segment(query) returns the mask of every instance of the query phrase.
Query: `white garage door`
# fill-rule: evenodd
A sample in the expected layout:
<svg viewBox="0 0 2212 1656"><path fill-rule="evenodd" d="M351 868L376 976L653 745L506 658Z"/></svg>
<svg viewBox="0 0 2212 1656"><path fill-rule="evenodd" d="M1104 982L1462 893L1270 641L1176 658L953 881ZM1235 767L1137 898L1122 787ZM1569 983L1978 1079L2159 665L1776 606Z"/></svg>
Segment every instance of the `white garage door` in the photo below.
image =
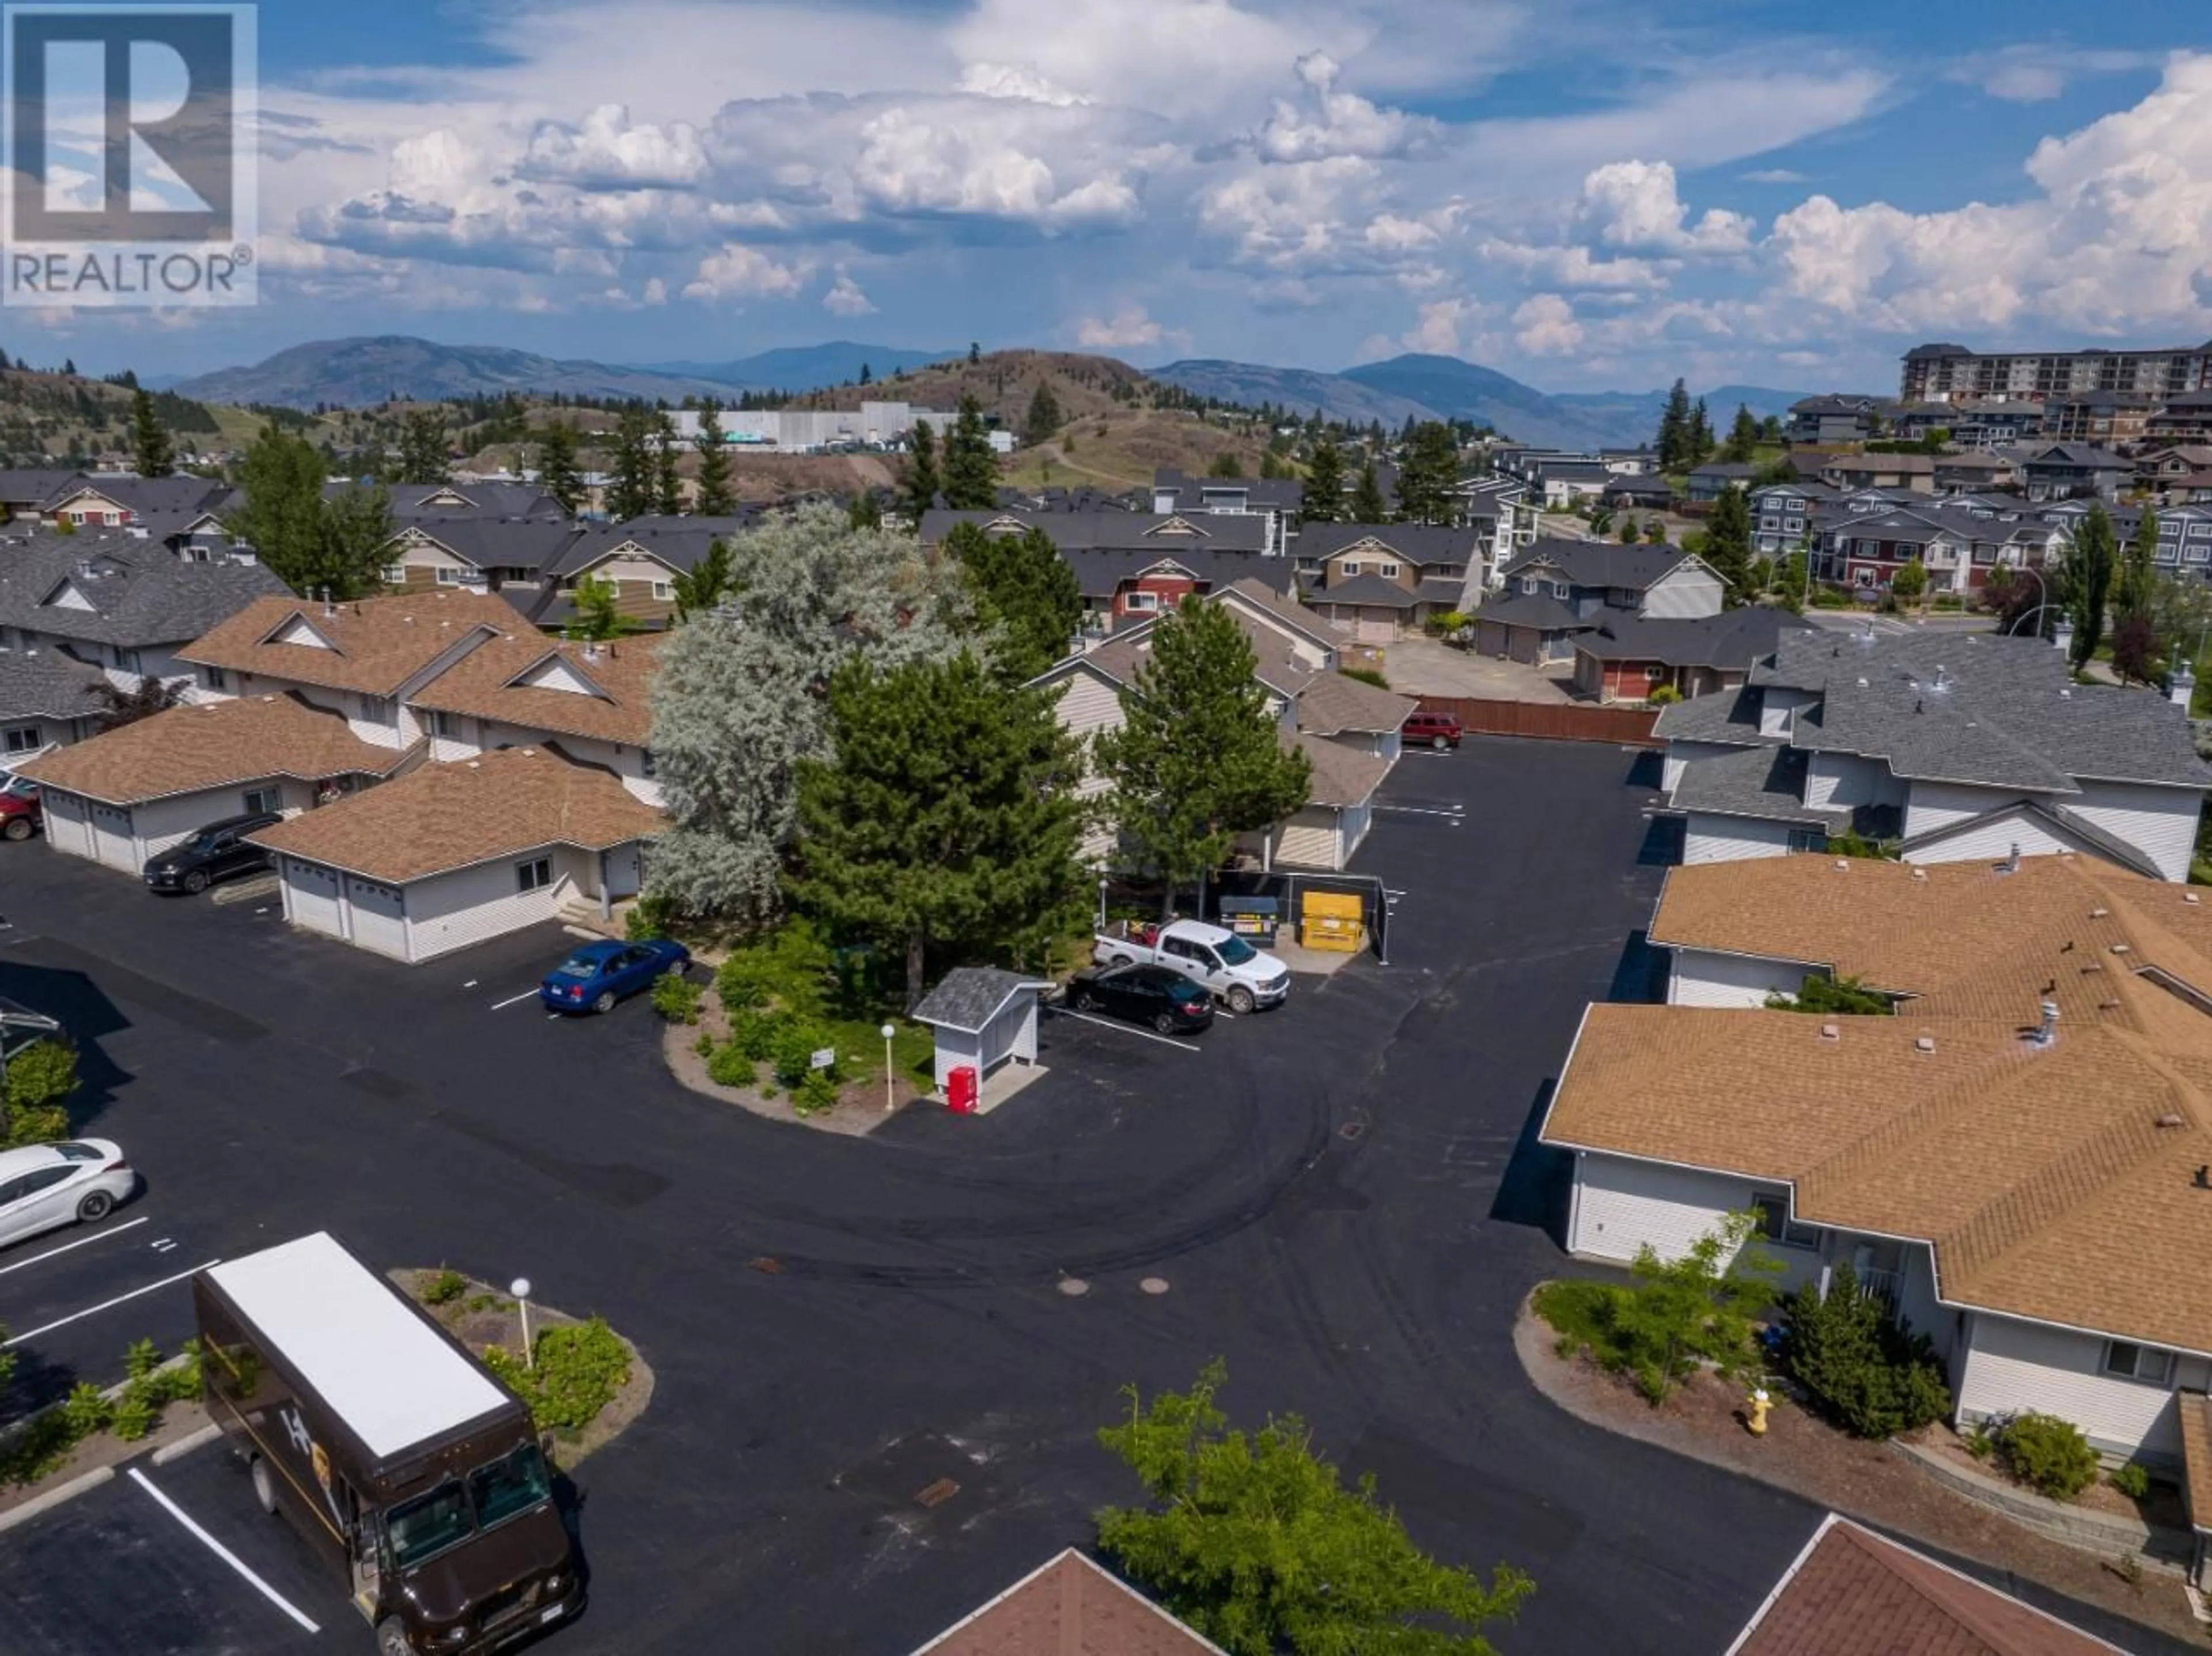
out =
<svg viewBox="0 0 2212 1656"><path fill-rule="evenodd" d="M92 802L89 807L94 857L104 864L133 873L139 873L141 865L134 852L131 815L129 810Z"/></svg>
<svg viewBox="0 0 2212 1656"><path fill-rule="evenodd" d="M88 858L96 855L88 814L88 803L80 797L48 792L41 799L46 836L57 849Z"/></svg>
<svg viewBox="0 0 2212 1656"><path fill-rule="evenodd" d="M354 943L365 949L402 960L409 959L403 896L398 889L347 876L344 892L350 909Z"/></svg>
<svg viewBox="0 0 2212 1656"><path fill-rule="evenodd" d="M306 928L332 936L343 936L340 895L341 876L334 870L310 863L288 859L283 866L291 921Z"/></svg>
<svg viewBox="0 0 2212 1656"><path fill-rule="evenodd" d="M1273 858L1276 862L1311 868L1334 868L1338 866L1336 819L1334 811L1310 809L1296 813L1281 829Z"/></svg>
<svg viewBox="0 0 2212 1656"><path fill-rule="evenodd" d="M1378 620L1363 616L1357 624L1357 641L1364 644L1387 644L1395 640L1397 630L1395 621L1387 616Z"/></svg>

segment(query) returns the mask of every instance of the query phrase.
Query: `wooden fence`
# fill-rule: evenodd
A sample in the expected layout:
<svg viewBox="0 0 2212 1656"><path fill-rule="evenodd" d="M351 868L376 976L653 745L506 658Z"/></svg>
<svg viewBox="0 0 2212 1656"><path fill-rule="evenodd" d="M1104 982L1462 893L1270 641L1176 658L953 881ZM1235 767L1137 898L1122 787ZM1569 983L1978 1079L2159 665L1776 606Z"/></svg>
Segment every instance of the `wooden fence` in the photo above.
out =
<svg viewBox="0 0 2212 1656"><path fill-rule="evenodd" d="M1451 714L1460 719L1467 733L1663 747L1666 742L1653 736L1658 709L1601 706L1568 703L1537 703L1497 699L1423 696L1419 700L1422 709Z"/></svg>

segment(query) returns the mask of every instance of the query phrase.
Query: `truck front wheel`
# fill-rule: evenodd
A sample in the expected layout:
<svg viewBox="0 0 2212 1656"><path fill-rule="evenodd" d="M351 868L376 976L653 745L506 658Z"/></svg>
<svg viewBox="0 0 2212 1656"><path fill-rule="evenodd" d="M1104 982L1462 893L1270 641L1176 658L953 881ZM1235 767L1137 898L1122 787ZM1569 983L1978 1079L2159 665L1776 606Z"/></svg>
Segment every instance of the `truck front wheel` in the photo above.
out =
<svg viewBox="0 0 2212 1656"><path fill-rule="evenodd" d="M1255 997L1249 989L1241 985L1236 985L1230 989L1226 997L1231 1011L1239 1015L1249 1014L1254 1010L1255 1004Z"/></svg>
<svg viewBox="0 0 2212 1656"><path fill-rule="evenodd" d="M409 1640L402 1622L397 1616L387 1618L377 1626L376 1634L378 1656L414 1656L414 1649Z"/></svg>

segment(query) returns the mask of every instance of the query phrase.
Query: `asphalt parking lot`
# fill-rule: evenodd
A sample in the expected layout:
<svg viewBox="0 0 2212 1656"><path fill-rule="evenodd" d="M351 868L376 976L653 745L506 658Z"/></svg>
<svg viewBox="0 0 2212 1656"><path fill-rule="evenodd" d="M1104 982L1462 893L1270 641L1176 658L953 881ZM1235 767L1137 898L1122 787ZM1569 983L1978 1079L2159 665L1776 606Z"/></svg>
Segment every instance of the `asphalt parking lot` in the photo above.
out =
<svg viewBox="0 0 2212 1656"><path fill-rule="evenodd" d="M1357 866L1397 893L1389 956L1297 985L1286 1008L1221 1022L1183 1045L1054 1016L1042 1028L1047 1077L985 1117L912 1110L864 1141L758 1118L681 1090L659 1064L659 1026L641 1000L604 1019L549 1020L526 996L566 938L550 927L410 970L288 930L267 904L168 902L35 844L0 847L0 993L61 1016L85 1043L89 1131L122 1142L146 1186L104 1224L0 1251L0 1315L46 1384L116 1377L130 1340L185 1333L190 1302L176 1273L321 1227L385 1267L447 1263L494 1282L527 1274L546 1304L608 1316L654 1367L652 1408L577 1477L592 1605L544 1650L902 1656L1063 1546L1090 1540L1091 1512L1139 1491L1094 1441L1126 1385L1178 1385L1219 1355L1240 1417L1295 1409L1349 1471L1372 1471L1425 1546L1473 1565L1510 1560L1539 1584L1504 1651L1721 1652L1810 1534L1820 1513L1785 1495L1580 1426L1528 1391L1507 1337L1515 1306L1560 1260L1547 1225L1562 1184L1529 1142L1530 1123L1587 1001L1647 982L1636 939L1658 892L1632 757L1608 747L1471 739L1457 754L1408 756ZM0 1537L9 1652L366 1649L355 1613L211 1447L147 1476L320 1630L310 1635L126 1477ZM911 1495L942 1476L959 1491L926 1509Z"/></svg>

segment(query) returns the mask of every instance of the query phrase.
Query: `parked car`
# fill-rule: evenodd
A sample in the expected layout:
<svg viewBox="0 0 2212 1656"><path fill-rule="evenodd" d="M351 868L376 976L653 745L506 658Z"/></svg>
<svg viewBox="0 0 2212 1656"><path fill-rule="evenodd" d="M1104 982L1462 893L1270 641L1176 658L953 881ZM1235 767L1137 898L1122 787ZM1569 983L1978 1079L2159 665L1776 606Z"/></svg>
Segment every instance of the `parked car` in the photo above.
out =
<svg viewBox="0 0 2212 1656"><path fill-rule="evenodd" d="M1218 926L1188 919L1162 924L1119 922L1094 939L1093 961L1100 965L1155 962L1206 987L1238 1014L1284 1002L1288 991L1291 973L1280 961L1259 951L1243 938Z"/></svg>
<svg viewBox="0 0 2212 1656"><path fill-rule="evenodd" d="M137 1180L118 1144L90 1138L0 1152L0 1245L76 1222L95 1223L132 1194Z"/></svg>
<svg viewBox="0 0 2212 1656"><path fill-rule="evenodd" d="M597 941L578 947L542 980L538 994L542 1005L559 1013L609 1013L622 998L647 987L664 973L683 971L690 963L689 952L684 946L664 939L638 942Z"/></svg>
<svg viewBox="0 0 2212 1656"><path fill-rule="evenodd" d="M217 881L270 868L273 858L266 849L246 840L244 836L283 820L276 813L257 813L223 819L201 827L182 841L147 861L143 875L149 890L180 891L197 895Z"/></svg>
<svg viewBox="0 0 2212 1656"><path fill-rule="evenodd" d="M1414 712L1401 728L1401 741L1407 746L1428 746L1438 750L1460 747L1463 734L1462 722L1453 714L1423 709Z"/></svg>
<svg viewBox="0 0 2212 1656"><path fill-rule="evenodd" d="M0 787L0 837L13 841L27 840L43 827L40 784L21 777L9 776Z"/></svg>
<svg viewBox="0 0 2212 1656"><path fill-rule="evenodd" d="M1213 1020L1212 995L1204 986L1164 965L1132 964L1080 971L1070 983L1068 1002L1078 1011L1108 1014L1147 1024L1161 1033L1205 1028Z"/></svg>

